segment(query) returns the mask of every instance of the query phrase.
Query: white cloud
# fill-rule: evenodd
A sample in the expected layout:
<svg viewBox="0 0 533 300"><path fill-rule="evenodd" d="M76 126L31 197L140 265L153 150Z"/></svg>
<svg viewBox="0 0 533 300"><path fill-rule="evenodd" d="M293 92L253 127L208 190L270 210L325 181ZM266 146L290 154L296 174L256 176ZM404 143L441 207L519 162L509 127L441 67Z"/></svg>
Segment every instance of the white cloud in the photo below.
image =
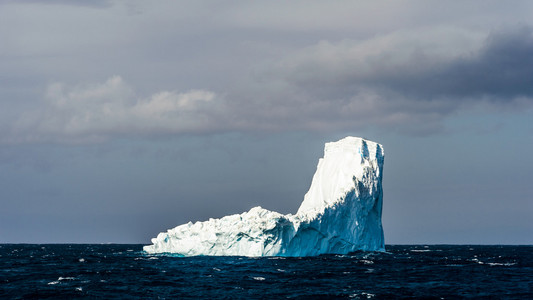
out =
<svg viewBox="0 0 533 300"><path fill-rule="evenodd" d="M13 125L9 136L4 137L3 141L12 143L48 141L85 142L100 141L116 135L133 135L155 133L164 133L205 132L216 130L218 125L214 120L224 107L218 103L223 101L212 92L203 90L193 90L182 93L171 91L161 91L147 98L138 98L133 88L126 84L120 76L113 76L103 83L99 84L68 86L62 83L49 84L43 106L40 110L24 112Z"/></svg>

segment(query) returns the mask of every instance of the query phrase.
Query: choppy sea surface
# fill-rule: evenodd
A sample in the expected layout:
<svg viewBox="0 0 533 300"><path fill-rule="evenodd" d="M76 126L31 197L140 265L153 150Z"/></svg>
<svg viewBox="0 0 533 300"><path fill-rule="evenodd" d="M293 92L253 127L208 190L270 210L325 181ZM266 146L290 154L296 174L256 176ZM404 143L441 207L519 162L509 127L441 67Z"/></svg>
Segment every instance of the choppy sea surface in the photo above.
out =
<svg viewBox="0 0 533 300"><path fill-rule="evenodd" d="M408 298L433 298L437 299L478 298L533 299L533 246L425 245L387 245L385 253L361 252L345 255L327 255L315 257L293 258L274 257L262 258L234 257L178 257L170 255L150 255L142 252L142 245L56 244L0 244L0 298L128 298L247 298L353 298L357 299Z"/></svg>

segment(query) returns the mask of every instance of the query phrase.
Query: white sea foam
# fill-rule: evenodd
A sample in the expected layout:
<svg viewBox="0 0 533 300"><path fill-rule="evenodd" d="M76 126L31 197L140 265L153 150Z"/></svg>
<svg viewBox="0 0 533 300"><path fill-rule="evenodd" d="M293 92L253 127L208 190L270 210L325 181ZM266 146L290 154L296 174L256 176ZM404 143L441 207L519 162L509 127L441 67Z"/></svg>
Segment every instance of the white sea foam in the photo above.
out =
<svg viewBox="0 0 533 300"><path fill-rule="evenodd" d="M485 263L491 266L509 266L516 265L516 263Z"/></svg>
<svg viewBox="0 0 533 300"><path fill-rule="evenodd" d="M349 295L349 298L365 298L370 299L375 297L375 294L367 293L363 292L359 294L358 293Z"/></svg>
<svg viewBox="0 0 533 300"><path fill-rule="evenodd" d="M76 278L74 277L59 277L58 279L59 281L72 280L76 280Z"/></svg>

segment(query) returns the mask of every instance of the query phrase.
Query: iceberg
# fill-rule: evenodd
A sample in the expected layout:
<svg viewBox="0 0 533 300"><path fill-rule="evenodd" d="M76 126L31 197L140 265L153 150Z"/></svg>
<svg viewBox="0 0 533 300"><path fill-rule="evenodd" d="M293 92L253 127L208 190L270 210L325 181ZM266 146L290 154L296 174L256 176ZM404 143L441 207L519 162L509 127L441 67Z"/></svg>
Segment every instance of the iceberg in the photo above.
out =
<svg viewBox="0 0 533 300"><path fill-rule="evenodd" d="M320 159L309 190L295 215L291 214L285 215L259 207L253 207L250 211L207 221L181 225L160 234L151 240L152 245L144 246L143 250L148 253L171 253L183 256L293 256L313 256L323 254L345 254L355 251L384 251L384 238L381 220L383 195L382 188L382 179L384 156L383 148L380 144L357 137L347 137L335 142L325 143L324 157Z"/></svg>

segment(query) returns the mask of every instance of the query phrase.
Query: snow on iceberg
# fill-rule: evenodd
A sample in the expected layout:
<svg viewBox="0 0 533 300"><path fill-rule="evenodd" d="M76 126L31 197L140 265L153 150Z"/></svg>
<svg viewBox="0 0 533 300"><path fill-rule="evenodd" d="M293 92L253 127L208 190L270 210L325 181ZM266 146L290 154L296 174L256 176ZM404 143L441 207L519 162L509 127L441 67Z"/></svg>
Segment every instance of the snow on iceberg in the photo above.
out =
<svg viewBox="0 0 533 300"><path fill-rule="evenodd" d="M344 254L358 250L371 251L384 251L384 236L381 222L382 202L382 178L384 155L382 146L374 142L355 137L347 137L336 142L325 143L324 157L320 159L310 187L296 215L284 215L255 206L250 211L207 221L185 224L161 233L150 241L154 244L142 248L148 253L172 253L185 256L210 255L229 256L310 256L330 253Z"/></svg>

